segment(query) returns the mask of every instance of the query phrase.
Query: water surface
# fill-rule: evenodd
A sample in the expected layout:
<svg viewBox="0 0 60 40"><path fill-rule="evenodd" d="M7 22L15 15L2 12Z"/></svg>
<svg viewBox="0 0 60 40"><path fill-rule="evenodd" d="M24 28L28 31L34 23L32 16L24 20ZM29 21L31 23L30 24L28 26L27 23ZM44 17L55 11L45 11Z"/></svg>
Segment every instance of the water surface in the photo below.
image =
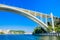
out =
<svg viewBox="0 0 60 40"><path fill-rule="evenodd" d="M0 40L60 40L60 36L37 36L26 34L27 35L22 34L20 35L0 35Z"/></svg>

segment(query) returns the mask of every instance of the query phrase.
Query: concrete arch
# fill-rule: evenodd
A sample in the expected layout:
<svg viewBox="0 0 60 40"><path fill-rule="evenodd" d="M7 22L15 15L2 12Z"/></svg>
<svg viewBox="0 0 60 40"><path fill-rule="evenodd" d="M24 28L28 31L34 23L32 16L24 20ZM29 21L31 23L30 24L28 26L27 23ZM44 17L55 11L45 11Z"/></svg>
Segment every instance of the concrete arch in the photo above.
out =
<svg viewBox="0 0 60 40"><path fill-rule="evenodd" d="M31 14L24 11L23 10L23 9L15 7L13 7L5 5L0 4L0 10L3 11L15 12L16 14L20 14L25 16L29 18L34 21L40 25L41 25L41 26L47 33L48 29L47 31L47 25L45 24L40 20Z"/></svg>

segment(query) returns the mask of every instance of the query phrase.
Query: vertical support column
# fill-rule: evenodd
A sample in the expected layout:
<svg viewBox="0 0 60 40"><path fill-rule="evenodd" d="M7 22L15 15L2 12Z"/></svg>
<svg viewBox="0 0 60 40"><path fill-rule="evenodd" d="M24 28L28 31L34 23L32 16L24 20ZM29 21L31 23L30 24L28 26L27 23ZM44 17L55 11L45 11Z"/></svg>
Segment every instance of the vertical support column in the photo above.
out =
<svg viewBox="0 0 60 40"><path fill-rule="evenodd" d="M36 17L36 13L35 11L35 15Z"/></svg>
<svg viewBox="0 0 60 40"><path fill-rule="evenodd" d="M53 33L55 33L54 25L53 14L51 12L51 17L52 23Z"/></svg>
<svg viewBox="0 0 60 40"><path fill-rule="evenodd" d="M42 22L42 13L41 15L41 18L40 18Z"/></svg>
<svg viewBox="0 0 60 40"><path fill-rule="evenodd" d="M47 14L46 16L46 21L45 19L46 23L46 24L48 28L47 19Z"/></svg>

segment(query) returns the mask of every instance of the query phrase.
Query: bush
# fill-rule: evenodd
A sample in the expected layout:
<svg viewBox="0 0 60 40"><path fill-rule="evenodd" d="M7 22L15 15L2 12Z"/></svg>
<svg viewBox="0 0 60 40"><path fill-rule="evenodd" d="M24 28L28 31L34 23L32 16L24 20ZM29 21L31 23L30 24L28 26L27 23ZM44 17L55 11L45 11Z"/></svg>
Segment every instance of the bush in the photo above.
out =
<svg viewBox="0 0 60 40"><path fill-rule="evenodd" d="M40 27L36 27L33 32L33 34L45 33L47 32L45 31Z"/></svg>
<svg viewBox="0 0 60 40"><path fill-rule="evenodd" d="M2 32L0 32L0 34L5 34Z"/></svg>

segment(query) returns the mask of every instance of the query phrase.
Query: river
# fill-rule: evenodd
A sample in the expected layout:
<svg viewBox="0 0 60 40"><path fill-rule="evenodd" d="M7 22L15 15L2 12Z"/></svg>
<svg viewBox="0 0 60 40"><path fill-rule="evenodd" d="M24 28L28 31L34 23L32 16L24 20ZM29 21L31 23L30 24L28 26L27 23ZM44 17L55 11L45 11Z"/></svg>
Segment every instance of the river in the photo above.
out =
<svg viewBox="0 0 60 40"><path fill-rule="evenodd" d="M25 34L22 34L18 35L0 35L0 40L60 40L60 36L36 36L28 34L23 35Z"/></svg>

